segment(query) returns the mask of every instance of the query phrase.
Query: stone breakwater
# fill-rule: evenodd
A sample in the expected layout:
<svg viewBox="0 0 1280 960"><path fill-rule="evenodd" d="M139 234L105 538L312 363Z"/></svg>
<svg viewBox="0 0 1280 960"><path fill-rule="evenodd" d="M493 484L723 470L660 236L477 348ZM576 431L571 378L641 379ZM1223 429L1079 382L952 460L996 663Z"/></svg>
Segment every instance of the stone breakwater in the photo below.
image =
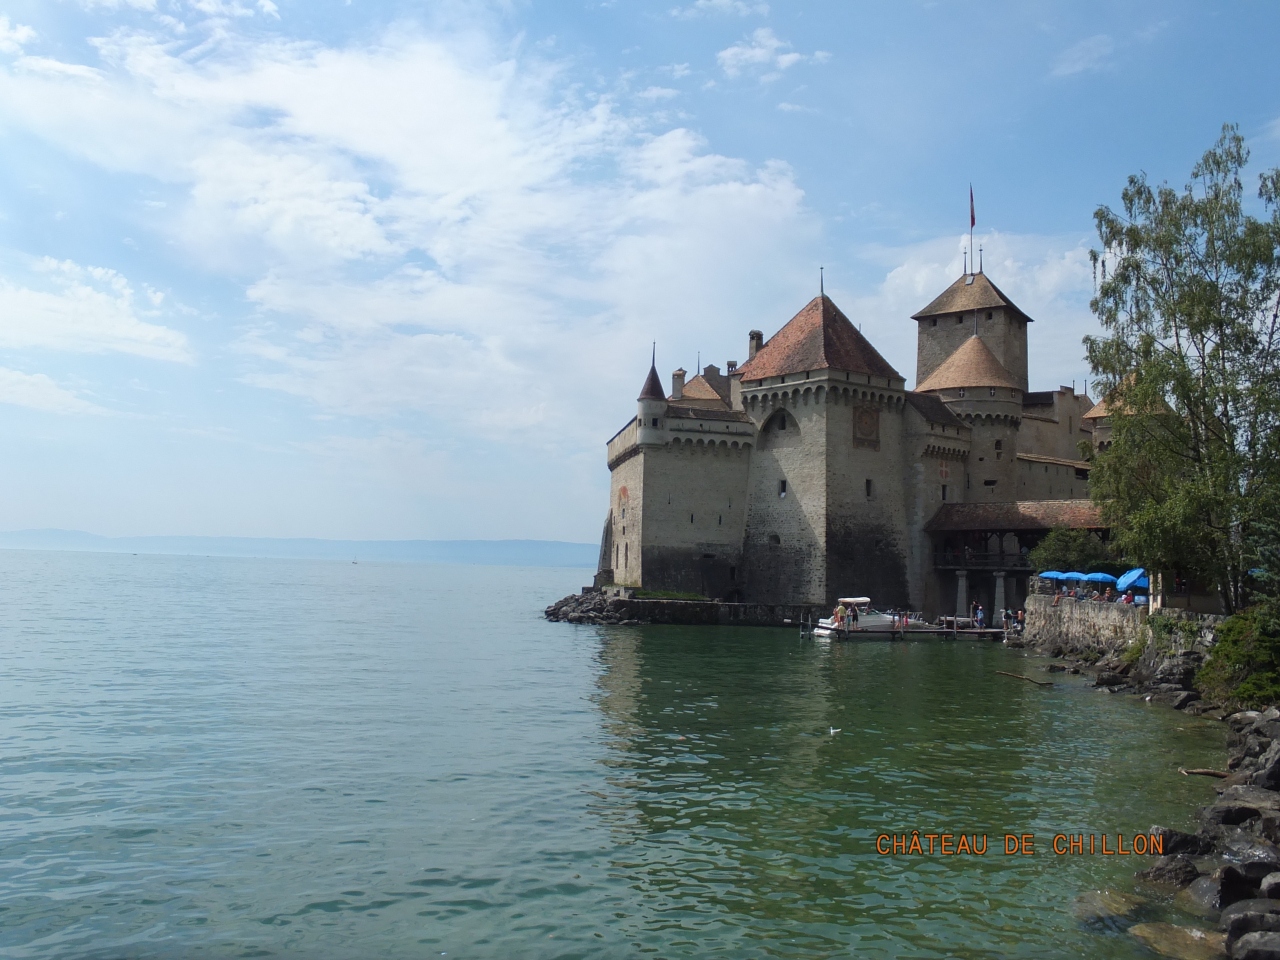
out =
<svg viewBox="0 0 1280 960"><path fill-rule="evenodd" d="M783 626L789 621L795 624L806 618L813 621L825 615L818 606L729 603L713 601L651 599L611 596L597 591L567 596L544 610L547 619L578 624L638 625L643 624L751 626Z"/></svg>
<svg viewBox="0 0 1280 960"><path fill-rule="evenodd" d="M1136 876L1141 883L1179 890L1174 903L1189 911L1217 921L1218 934L1166 924L1134 924L1130 933L1168 957L1230 956L1234 960L1280 960L1280 708L1240 712L1206 699L1195 686L1195 676L1214 646L1214 631L1223 618L1166 610L1155 620L1143 609L1085 601L1062 600L1054 607L1052 596L1030 596L1027 603L1027 630L1018 644L1067 661L1048 665L1048 671L1093 672L1100 694L1132 693L1193 715L1224 721L1229 726L1227 764L1217 785L1218 799L1197 811L1198 828L1191 835L1155 825L1149 832L1164 836L1164 855ZM1116 910L1115 920L1140 907L1140 899L1115 895L1123 908Z"/></svg>

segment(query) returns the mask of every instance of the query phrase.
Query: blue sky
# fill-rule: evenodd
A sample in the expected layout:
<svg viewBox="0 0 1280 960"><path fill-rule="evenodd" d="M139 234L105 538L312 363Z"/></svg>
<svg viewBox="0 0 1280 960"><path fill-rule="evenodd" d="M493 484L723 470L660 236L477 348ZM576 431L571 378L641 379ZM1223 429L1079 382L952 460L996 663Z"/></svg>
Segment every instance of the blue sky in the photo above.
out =
<svg viewBox="0 0 1280 960"><path fill-rule="evenodd" d="M1137 170L1180 184L1226 120L1241 124L1258 170L1280 164L1280 15L1271 3L769 3L746 0L586 3L426 3L307 0L0 0L0 529L61 526L100 533L399 538L596 538L607 507L604 441L631 416L654 339L661 371L745 357L747 330L775 331L816 292L818 265L826 266L827 291L912 383L915 325L908 318L959 274L972 182L987 273L1031 316L1032 388L1084 381L1093 213Z"/></svg>

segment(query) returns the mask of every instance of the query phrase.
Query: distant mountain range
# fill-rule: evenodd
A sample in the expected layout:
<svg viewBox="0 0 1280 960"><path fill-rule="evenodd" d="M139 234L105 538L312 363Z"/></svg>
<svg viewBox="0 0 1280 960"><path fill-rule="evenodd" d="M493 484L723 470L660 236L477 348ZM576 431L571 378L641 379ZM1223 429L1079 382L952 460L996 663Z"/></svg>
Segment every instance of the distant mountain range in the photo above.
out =
<svg viewBox="0 0 1280 960"><path fill-rule="evenodd" d="M46 529L0 532L0 549L14 549L296 559L356 560L514 566L595 567L598 556L598 544L534 540L332 540L301 538L186 537L182 536L105 537L79 531Z"/></svg>

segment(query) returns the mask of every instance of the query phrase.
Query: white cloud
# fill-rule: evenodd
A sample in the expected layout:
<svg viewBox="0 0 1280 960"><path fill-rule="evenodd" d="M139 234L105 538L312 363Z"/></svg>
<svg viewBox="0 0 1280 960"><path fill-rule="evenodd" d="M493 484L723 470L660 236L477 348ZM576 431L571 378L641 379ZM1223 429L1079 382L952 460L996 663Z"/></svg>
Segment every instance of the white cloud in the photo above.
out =
<svg viewBox="0 0 1280 960"><path fill-rule="evenodd" d="M767 15L770 8L766 2L747 3L742 0L696 0L691 6L674 8L670 12L673 17L684 19L690 19L702 16L724 14L741 16L758 15Z"/></svg>
<svg viewBox="0 0 1280 960"><path fill-rule="evenodd" d="M44 374L26 374L6 368L0 368L0 403L19 406L40 411L65 414L100 414L108 412L102 408L79 397L75 393L64 388Z"/></svg>
<svg viewBox="0 0 1280 960"><path fill-rule="evenodd" d="M650 86L636 95L639 99L654 100L670 99L679 95L679 91L675 89L656 86Z"/></svg>
<svg viewBox="0 0 1280 960"><path fill-rule="evenodd" d="M12 24L7 16L0 16L0 52L12 54L18 54L22 52L22 47L35 39L36 33L31 27L19 24Z"/></svg>
<svg viewBox="0 0 1280 960"><path fill-rule="evenodd" d="M43 260L35 266L48 279L47 289L33 289L0 277L0 314L5 320L0 326L0 347L46 349L77 353L123 353L167 361L190 362L191 356L186 337L179 332L141 319L132 288L124 276L105 268L81 266L68 261Z"/></svg>
<svg viewBox="0 0 1280 960"><path fill-rule="evenodd" d="M727 77L734 78L746 72L759 73L764 81L777 79L784 70L808 59L821 64L829 59L829 54L820 52L807 56L790 50L791 44L777 37L770 28L758 28L752 33L751 37L718 52L717 61Z"/></svg>
<svg viewBox="0 0 1280 960"><path fill-rule="evenodd" d="M819 112L814 108L783 101L777 104L777 109L784 112L788 112L809 113L811 114Z"/></svg>
<svg viewBox="0 0 1280 960"><path fill-rule="evenodd" d="M474 37L439 41L401 29L370 45L341 48L236 39L198 59L157 35L120 33L100 42L101 64L66 64L87 74L0 68L0 121L27 130L96 165L163 183L167 206L145 206L147 220L204 269L243 283L251 316L234 334L246 382L303 399L325 412L379 418L430 411L435 434L457 432L562 449L592 445L629 412L617 405L615 370L628 377L655 336L673 356L700 337L737 344L760 311L788 311L788 268L814 242L814 220L803 216L803 195L785 164L753 165L715 154L685 129L652 136L607 100L583 100L563 86L555 64L507 59ZM180 334L141 320L132 292L94 290L116 321L100 341L173 359L188 353ZM64 325L74 313L58 305L90 293L75 286L56 294L16 291ZM551 431L536 428L556 417L568 382L585 413ZM667 99L666 88L653 87L646 98ZM93 342L66 334L57 343ZM691 314L709 320L691 329Z"/></svg>
<svg viewBox="0 0 1280 960"><path fill-rule="evenodd" d="M1085 72L1100 70L1105 67L1116 45L1110 35L1100 34L1085 39L1068 48L1059 55L1052 70L1052 76L1069 76Z"/></svg>

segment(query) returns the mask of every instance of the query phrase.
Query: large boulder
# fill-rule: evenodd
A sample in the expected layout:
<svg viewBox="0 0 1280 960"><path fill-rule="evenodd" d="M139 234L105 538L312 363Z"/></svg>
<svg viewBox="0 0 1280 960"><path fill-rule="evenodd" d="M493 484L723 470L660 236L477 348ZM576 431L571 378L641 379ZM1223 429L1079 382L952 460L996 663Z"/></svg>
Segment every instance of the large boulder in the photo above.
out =
<svg viewBox="0 0 1280 960"><path fill-rule="evenodd" d="M1192 856L1207 854L1213 851L1213 844L1210 838L1197 834L1189 834L1173 829L1157 825L1153 825L1147 832L1149 836L1161 837L1163 841L1162 848L1164 856L1179 854L1186 854Z"/></svg>
<svg viewBox="0 0 1280 960"><path fill-rule="evenodd" d="M1253 897L1257 891L1256 883L1247 878L1238 868L1231 864L1216 869L1210 876L1201 876L1190 884L1178 897L1195 913L1210 914L1220 911L1233 904Z"/></svg>
<svg viewBox="0 0 1280 960"><path fill-rule="evenodd" d="M1216 960L1222 956L1225 948L1225 938L1223 934L1203 931L1195 928L1178 926L1167 923L1140 923L1129 928L1129 934L1160 955L1178 960Z"/></svg>
<svg viewBox="0 0 1280 960"><path fill-rule="evenodd" d="M1273 738L1272 744L1258 760L1257 770L1252 781L1254 785L1269 790L1275 790L1280 788L1280 742Z"/></svg>
<svg viewBox="0 0 1280 960"><path fill-rule="evenodd" d="M1280 932L1280 900L1253 898L1234 903L1223 910L1218 924L1225 933L1230 943L1249 933L1261 931Z"/></svg>
<svg viewBox="0 0 1280 960"><path fill-rule="evenodd" d="M1163 856L1149 867L1136 873L1138 879L1148 882L1168 885L1180 888L1188 886L1199 877L1200 872L1190 857L1181 854Z"/></svg>
<svg viewBox="0 0 1280 960"><path fill-rule="evenodd" d="M1234 960L1280 960L1280 933L1270 932L1253 932L1245 935L1231 945L1229 956Z"/></svg>

